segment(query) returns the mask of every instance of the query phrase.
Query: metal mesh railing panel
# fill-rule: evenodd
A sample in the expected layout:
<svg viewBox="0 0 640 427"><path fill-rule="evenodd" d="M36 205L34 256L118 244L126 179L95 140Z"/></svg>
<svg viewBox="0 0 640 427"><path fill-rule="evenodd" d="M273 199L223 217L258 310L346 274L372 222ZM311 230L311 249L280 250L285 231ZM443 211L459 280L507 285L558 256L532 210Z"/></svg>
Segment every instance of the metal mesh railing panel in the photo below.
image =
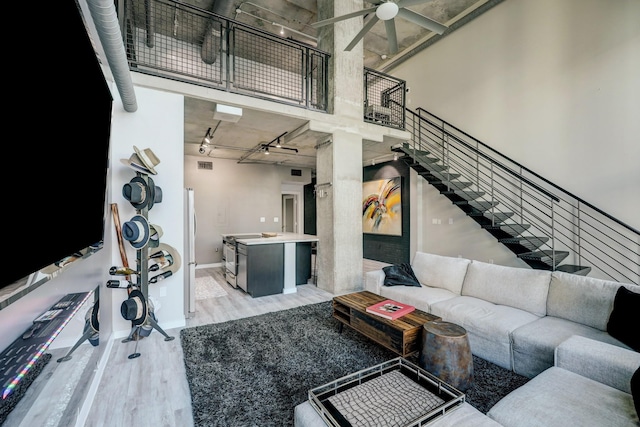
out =
<svg viewBox="0 0 640 427"><path fill-rule="evenodd" d="M123 21L123 33L130 69L134 71L227 91L322 111L327 110L328 64L329 55L312 47L259 30L195 7L170 0L126 0Z"/></svg>
<svg viewBox="0 0 640 427"><path fill-rule="evenodd" d="M405 102L406 82L388 75L366 68L365 67L364 78L364 115L365 121L376 123L389 127L401 129L405 129Z"/></svg>

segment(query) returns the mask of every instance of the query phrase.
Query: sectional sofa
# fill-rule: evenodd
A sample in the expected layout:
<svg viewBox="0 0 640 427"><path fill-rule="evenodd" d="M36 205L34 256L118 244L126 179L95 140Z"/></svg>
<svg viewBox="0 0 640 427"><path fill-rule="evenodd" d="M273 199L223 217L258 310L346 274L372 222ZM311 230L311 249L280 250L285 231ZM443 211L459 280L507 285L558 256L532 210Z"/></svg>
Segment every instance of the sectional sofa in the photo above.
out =
<svg viewBox="0 0 640 427"><path fill-rule="evenodd" d="M640 426L631 390L631 377L640 367L640 310L638 286L565 273L503 266L460 258L417 252L411 266L419 283L415 286L384 286L385 272L381 270L365 273L365 289L388 298L411 304L424 311L435 314L466 329L473 354L532 379L524 386L507 395L485 415L466 404L433 425L477 425L536 426L599 425ZM315 426L313 408L306 402L295 409L296 426Z"/></svg>

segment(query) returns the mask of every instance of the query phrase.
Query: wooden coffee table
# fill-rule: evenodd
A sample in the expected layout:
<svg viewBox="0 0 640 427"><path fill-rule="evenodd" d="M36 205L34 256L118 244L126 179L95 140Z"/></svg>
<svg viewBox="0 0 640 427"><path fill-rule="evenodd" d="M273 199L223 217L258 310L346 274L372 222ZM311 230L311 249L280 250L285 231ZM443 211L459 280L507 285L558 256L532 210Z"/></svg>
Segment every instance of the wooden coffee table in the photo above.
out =
<svg viewBox="0 0 640 427"><path fill-rule="evenodd" d="M399 355L405 357L421 350L421 344L422 328L425 323L442 318L425 312L416 308L414 311L395 320L390 320L366 312L367 307L387 299L389 299L368 291L362 291L333 297L333 317L340 321L340 329L344 325L348 326Z"/></svg>

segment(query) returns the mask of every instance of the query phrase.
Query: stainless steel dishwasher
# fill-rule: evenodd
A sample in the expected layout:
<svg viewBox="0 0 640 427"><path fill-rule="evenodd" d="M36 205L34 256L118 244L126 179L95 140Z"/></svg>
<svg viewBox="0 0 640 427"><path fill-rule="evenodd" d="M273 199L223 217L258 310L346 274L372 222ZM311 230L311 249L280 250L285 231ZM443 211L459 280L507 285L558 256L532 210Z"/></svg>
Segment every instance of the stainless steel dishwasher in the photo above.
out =
<svg viewBox="0 0 640 427"><path fill-rule="evenodd" d="M238 243L236 246L237 260L237 265L236 272L237 270L236 279L236 283L238 287L247 293L247 246L243 244Z"/></svg>

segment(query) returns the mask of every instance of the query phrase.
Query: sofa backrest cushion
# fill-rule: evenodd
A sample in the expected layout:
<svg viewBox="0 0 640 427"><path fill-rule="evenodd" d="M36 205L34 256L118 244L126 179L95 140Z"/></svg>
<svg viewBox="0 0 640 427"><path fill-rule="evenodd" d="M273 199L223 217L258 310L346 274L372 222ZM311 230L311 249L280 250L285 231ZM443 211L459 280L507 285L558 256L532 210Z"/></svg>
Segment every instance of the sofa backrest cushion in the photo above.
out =
<svg viewBox="0 0 640 427"><path fill-rule="evenodd" d="M602 331L606 331L608 319L613 307L615 296L622 283L556 271L552 273L547 304L547 315L562 318L592 327Z"/></svg>
<svg viewBox="0 0 640 427"><path fill-rule="evenodd" d="M413 271L421 284L428 286L446 289L458 295L460 295L463 282L467 271L467 267L471 262L469 259L443 256L422 252L416 252L412 264Z"/></svg>
<svg viewBox="0 0 640 427"><path fill-rule="evenodd" d="M468 267L461 294L478 298L497 304L505 305L524 310L541 317L545 315L547 311L546 304L551 273L545 270L537 270L526 268L510 267L486 263L474 260Z"/></svg>

